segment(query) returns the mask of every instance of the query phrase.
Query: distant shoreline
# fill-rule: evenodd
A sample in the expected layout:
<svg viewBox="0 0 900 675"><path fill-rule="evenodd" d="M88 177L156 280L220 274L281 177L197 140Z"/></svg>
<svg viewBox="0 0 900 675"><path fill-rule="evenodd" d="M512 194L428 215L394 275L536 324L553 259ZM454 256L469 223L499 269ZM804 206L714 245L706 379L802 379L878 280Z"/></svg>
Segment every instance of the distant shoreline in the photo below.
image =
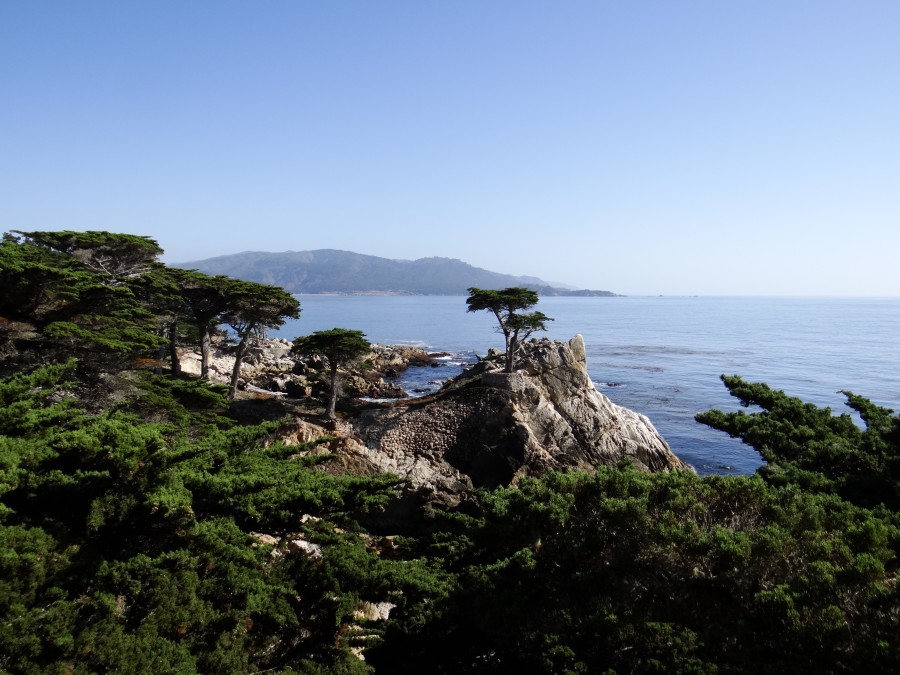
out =
<svg viewBox="0 0 900 675"><path fill-rule="evenodd" d="M297 296L346 297L466 297L467 293L424 293L405 291L340 291L318 292L306 292L301 291L292 293ZM580 290L582 291L558 292L549 294L537 292L542 297L607 297L611 298L628 297L624 295L612 293L607 291L600 291Z"/></svg>
<svg viewBox="0 0 900 675"><path fill-rule="evenodd" d="M499 289L514 287L524 287L546 297L558 296L573 297L616 297L615 293L603 290L579 289L567 284L560 287L534 276L518 276L494 272L476 267L457 259L434 257L406 260L391 259L332 249L320 249L311 251L259 252L246 252L190 262L173 263L174 267L194 269L209 275L224 274L237 279L278 286L292 293L301 293L331 295L371 295L384 296L407 295L466 295L468 288Z"/></svg>

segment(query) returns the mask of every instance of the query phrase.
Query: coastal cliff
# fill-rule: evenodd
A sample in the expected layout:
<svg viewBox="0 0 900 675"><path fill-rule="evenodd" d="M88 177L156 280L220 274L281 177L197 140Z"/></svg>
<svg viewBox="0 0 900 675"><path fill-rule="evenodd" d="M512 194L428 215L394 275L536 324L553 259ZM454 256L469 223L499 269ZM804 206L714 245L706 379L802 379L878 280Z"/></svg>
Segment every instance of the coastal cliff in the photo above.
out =
<svg viewBox="0 0 900 675"><path fill-rule="evenodd" d="M615 404L594 388L587 373L584 344L580 335L565 343L544 339L527 342L516 373L503 373L500 362L484 361L446 385L440 393L404 404L365 409L352 423L359 444L355 450L380 471L395 473L408 479L415 488L450 495L475 487L492 487L515 484L522 476L539 475L549 470L592 470L628 459L644 471L664 471L686 468L646 417Z"/></svg>
<svg viewBox="0 0 900 675"><path fill-rule="evenodd" d="M515 485L523 476L538 476L550 470L591 471L627 460L644 472L688 469L645 416L616 404L597 390L588 376L584 341L579 334L567 342L543 339L524 342L515 373L504 373L502 358L486 358L455 378L448 380L436 394L410 399L383 375L399 372L411 365L427 365L427 353L403 347L375 346L364 370L344 373L353 396L372 396L373 392L394 393L394 402L357 401L359 406L334 423L313 414L295 414L294 423L285 431L288 442L303 442L327 435L335 439L326 447L334 456L324 467L330 472L369 475L388 473L402 477L418 504L456 506L471 489ZM271 340L249 358L247 373L247 391L287 393L291 399L315 396L316 368L323 364L291 360L286 341ZM221 360L223 373L230 367L227 356L216 356L214 364Z"/></svg>
<svg viewBox="0 0 900 675"><path fill-rule="evenodd" d="M328 449L335 455L327 471L365 474L391 473L407 480L407 508L455 507L475 488L515 485L523 476L538 476L549 470L591 470L629 460L642 471L691 470L675 455L647 417L615 404L596 390L587 373L583 339L578 335L568 342L535 339L526 343L516 373L503 373L500 361L485 360L446 384L439 392L420 398L370 405L328 429L298 419L291 433L298 442L326 433L336 437ZM397 514L398 521L409 516Z"/></svg>

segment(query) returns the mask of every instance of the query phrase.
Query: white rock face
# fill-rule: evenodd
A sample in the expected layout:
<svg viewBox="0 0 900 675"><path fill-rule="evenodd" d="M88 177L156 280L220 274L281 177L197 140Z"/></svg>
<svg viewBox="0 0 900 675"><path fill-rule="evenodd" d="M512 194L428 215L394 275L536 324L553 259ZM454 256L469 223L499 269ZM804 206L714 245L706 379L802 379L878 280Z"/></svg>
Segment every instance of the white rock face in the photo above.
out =
<svg viewBox="0 0 900 675"><path fill-rule="evenodd" d="M375 602L361 601L354 613L354 618L360 621L383 621L388 620L391 610L395 608L396 604L388 602Z"/></svg>
<svg viewBox="0 0 900 675"><path fill-rule="evenodd" d="M252 342L242 362L239 388L252 393L275 395L287 394L293 397L327 395L327 387L322 376L326 369L326 360L316 356L294 358L290 356L292 343L284 338L269 338ZM422 349L398 345L375 345L363 361L366 367L340 371L346 390L350 395L391 398L402 398L408 394L385 378L394 376L412 365L426 365L432 363L432 357ZM209 377L212 382L229 384L234 364L233 348L215 339L210 347L209 366ZM199 377L201 370L201 355L197 349L184 349L178 352L182 373Z"/></svg>
<svg viewBox="0 0 900 675"><path fill-rule="evenodd" d="M320 545L298 538L290 541L290 547L294 550L298 551L315 560L321 560L323 557L322 549Z"/></svg>
<svg viewBox="0 0 900 675"><path fill-rule="evenodd" d="M215 382L226 383L230 382L230 377L234 364L234 357L221 354L217 349L211 355L209 364L210 372L210 380ZM182 372L189 375L199 377L201 370L201 361L200 352L189 350L180 354L180 361Z"/></svg>
<svg viewBox="0 0 900 675"><path fill-rule="evenodd" d="M527 443L532 452L544 451L560 465L584 468L616 463L623 458L630 458L638 467L653 471L676 469L685 466L671 451L666 442L645 416L616 404L597 390L588 376L583 338L578 335L567 343L555 342L546 339L532 342L522 363L522 370L509 378L510 390L519 395L516 402L517 418L529 434Z"/></svg>
<svg viewBox="0 0 900 675"><path fill-rule="evenodd" d="M502 359L482 362L449 383L438 394L388 405L373 405L356 416L323 426L316 420L300 416L281 434L287 443L303 443L329 435L333 439L320 449L333 453L328 470L361 474L391 473L407 479L419 503L457 504L474 487L509 486L525 476L540 475L549 470L591 470L627 459L645 471L690 469L672 453L666 442L645 416L617 405L596 390L587 373L585 345L580 335L568 341L532 340L523 345L516 373L502 373ZM289 350L287 342L271 346L285 354L263 355L248 370L277 369ZM217 355L211 364L214 379L227 379L234 361L228 356ZM185 370L192 373L193 356L189 352L181 359ZM314 557L317 553L294 540L292 547Z"/></svg>
<svg viewBox="0 0 900 675"><path fill-rule="evenodd" d="M584 342L580 335L565 343L545 339L528 341L518 361L519 369L510 375L501 371L499 364L481 363L435 396L388 408L364 411L354 424L361 446L358 453L379 470L399 474L424 491L452 496L472 487L510 485L525 475L538 475L550 469L591 470L603 465L614 465L627 457L639 468L653 472L689 468L672 453L668 445L646 417L614 403L597 391L587 374Z"/></svg>

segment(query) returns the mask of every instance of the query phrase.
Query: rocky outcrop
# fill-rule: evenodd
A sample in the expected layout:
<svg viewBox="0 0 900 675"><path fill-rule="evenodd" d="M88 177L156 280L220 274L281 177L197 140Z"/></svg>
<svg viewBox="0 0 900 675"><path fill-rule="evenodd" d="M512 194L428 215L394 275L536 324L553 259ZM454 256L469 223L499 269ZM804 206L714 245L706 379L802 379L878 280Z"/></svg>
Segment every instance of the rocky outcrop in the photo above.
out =
<svg viewBox="0 0 900 675"><path fill-rule="evenodd" d="M242 363L239 389L257 393L267 393L300 399L308 397L323 398L328 395L327 384L323 376L327 368L325 360L318 356L295 358L290 355L292 343L284 338L271 338L252 343ZM405 398L409 394L391 381L411 366L434 365L437 354L431 354L419 348L400 345L376 345L351 371L341 371L345 394L351 397L365 397L387 399ZM210 379L225 384L229 382L234 363L233 346L222 342L215 342L212 346L210 362ZM191 349L180 352L181 369L186 374L198 376L200 372L200 353Z"/></svg>
<svg viewBox="0 0 900 675"><path fill-rule="evenodd" d="M686 467L671 451L666 442L645 416L618 405L596 390L588 375L584 342L579 334L567 343L555 342L546 339L531 342L518 372L511 375L493 372L483 376L482 381L497 386L501 381L516 398L518 419L528 431L527 447L533 450L540 448L548 454L549 466L583 469L595 466L615 464L622 459L630 459L640 468L654 472Z"/></svg>
<svg viewBox="0 0 900 675"><path fill-rule="evenodd" d="M591 470L625 460L646 471L664 471L689 468L672 453L665 441L645 416L617 405L596 390L588 375L583 338L577 336L570 341L532 340L524 344L514 373L502 372L503 355L483 360L432 395L388 403L367 403L355 414L334 422L303 414L282 434L287 443L301 443L327 436L333 439L316 451L329 451L333 458L323 468L331 472L361 474L392 473L406 480L409 487L403 513L396 513L398 523L408 519L410 507L456 506L474 488L513 485L524 476L539 475L549 470ZM316 395L323 363L315 358L295 361L288 356L290 343L273 339L251 354L244 374L249 384L275 390L272 381L287 383L280 385L294 396ZM353 391L365 393L369 386L384 392L384 376L395 376L411 365L431 365L433 357L416 348L375 346L365 367L345 374ZM213 359L213 372L231 372L227 356L220 353Z"/></svg>
<svg viewBox="0 0 900 675"><path fill-rule="evenodd" d="M281 338L274 338L251 343L242 363L242 384L250 382L257 386L257 382L262 380L269 374L279 377L284 377L290 374L295 365L295 360L289 356L292 342ZM209 365L211 381L228 384L234 364L233 346L221 341L214 341L212 345ZM195 349L180 350L179 356L182 372L191 375L199 376L201 368L201 357L199 351Z"/></svg>
<svg viewBox="0 0 900 675"><path fill-rule="evenodd" d="M595 389L587 373L584 341L578 335L567 343L535 339L526 344L515 373L503 373L499 363L484 361L449 383L438 394L388 406L368 408L352 421L356 444L345 449L356 457L343 460L404 477L423 496L452 506L471 488L515 484L522 476L539 475L550 469L589 471L627 459L645 471L664 471L689 468L671 452L667 444L645 416L617 405Z"/></svg>

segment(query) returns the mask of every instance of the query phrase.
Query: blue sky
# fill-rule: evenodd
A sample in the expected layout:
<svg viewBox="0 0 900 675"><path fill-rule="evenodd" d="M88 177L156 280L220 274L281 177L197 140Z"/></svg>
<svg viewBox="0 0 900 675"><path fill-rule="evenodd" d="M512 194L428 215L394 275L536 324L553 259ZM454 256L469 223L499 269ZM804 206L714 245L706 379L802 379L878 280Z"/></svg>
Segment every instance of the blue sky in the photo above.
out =
<svg viewBox="0 0 900 675"><path fill-rule="evenodd" d="M249 250L279 251L336 248L392 258L453 257L493 270L634 295L900 295L900 1L764 1L360 2L52 2L0 3L0 230L102 229L153 236L172 263Z"/></svg>

